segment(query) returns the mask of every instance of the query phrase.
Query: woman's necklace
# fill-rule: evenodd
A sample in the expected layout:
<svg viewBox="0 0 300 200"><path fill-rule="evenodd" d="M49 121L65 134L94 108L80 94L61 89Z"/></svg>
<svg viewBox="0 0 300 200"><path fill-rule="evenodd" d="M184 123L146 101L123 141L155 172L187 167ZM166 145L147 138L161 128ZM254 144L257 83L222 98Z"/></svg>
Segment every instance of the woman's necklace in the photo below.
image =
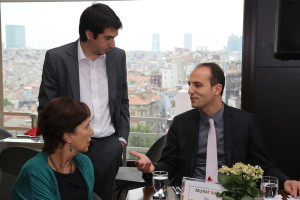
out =
<svg viewBox="0 0 300 200"><path fill-rule="evenodd" d="M53 166L57 172L61 173L57 166L52 158L51 154L50 156L49 154L49 158ZM72 169L72 160L70 160L70 169L69 173L71 174L73 172Z"/></svg>

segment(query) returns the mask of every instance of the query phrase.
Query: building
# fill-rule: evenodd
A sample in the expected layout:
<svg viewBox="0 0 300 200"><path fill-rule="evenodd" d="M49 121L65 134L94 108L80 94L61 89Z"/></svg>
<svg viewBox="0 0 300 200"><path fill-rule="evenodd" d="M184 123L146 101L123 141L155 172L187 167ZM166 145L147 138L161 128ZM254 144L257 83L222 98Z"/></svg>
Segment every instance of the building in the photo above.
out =
<svg viewBox="0 0 300 200"><path fill-rule="evenodd" d="M241 88L240 89L241 81L241 72L237 70L236 71L230 72L227 71L225 75L226 79L225 90L224 88L223 97L226 104L229 104L230 101L232 102L234 100L232 99L239 100L240 100L240 94ZM231 103L230 105L234 105L235 107L240 108L240 103L238 102L234 103ZM239 98L237 98L238 96Z"/></svg>
<svg viewBox="0 0 300 200"><path fill-rule="evenodd" d="M25 48L25 26L21 25L6 25L6 47L9 48Z"/></svg>
<svg viewBox="0 0 300 200"><path fill-rule="evenodd" d="M171 89L176 87L177 84L178 86L178 67L175 65L169 65L171 66L164 67L160 69L161 79L162 88L167 89Z"/></svg>
<svg viewBox="0 0 300 200"><path fill-rule="evenodd" d="M192 47L192 34L190 33L185 33L184 36L184 49L190 49L191 51Z"/></svg>
<svg viewBox="0 0 300 200"><path fill-rule="evenodd" d="M130 112L130 116L133 117L158 117L160 114L160 100L159 96L149 93L138 93L140 94L130 95L129 96ZM160 122L156 121L136 121L133 119L131 119L130 124L134 125L138 123L140 123L144 125L148 125L151 128L152 132L159 132L160 128Z"/></svg>
<svg viewBox="0 0 300 200"><path fill-rule="evenodd" d="M157 52L161 51L160 50L160 35L158 33L154 33L152 36L152 51Z"/></svg>
<svg viewBox="0 0 300 200"><path fill-rule="evenodd" d="M161 74L155 74L151 75L151 85L155 86L160 87L162 86L161 79Z"/></svg>
<svg viewBox="0 0 300 200"><path fill-rule="evenodd" d="M187 111L193 109L191 106L190 95L189 97L188 90L186 89L181 89L183 90L179 90L176 95L174 101L175 101L174 116L175 116L182 113Z"/></svg>
<svg viewBox="0 0 300 200"><path fill-rule="evenodd" d="M227 44L227 50L228 52L235 51L242 51L242 36L238 36L233 34L232 35L228 37Z"/></svg>

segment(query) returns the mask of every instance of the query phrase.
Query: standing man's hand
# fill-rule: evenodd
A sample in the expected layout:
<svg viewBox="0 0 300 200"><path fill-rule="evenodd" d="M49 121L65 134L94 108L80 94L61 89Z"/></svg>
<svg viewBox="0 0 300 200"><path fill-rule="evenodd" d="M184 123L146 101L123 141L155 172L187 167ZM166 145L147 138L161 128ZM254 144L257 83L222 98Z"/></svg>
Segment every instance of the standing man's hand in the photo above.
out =
<svg viewBox="0 0 300 200"><path fill-rule="evenodd" d="M292 180L286 180L284 183L284 191L288 193L294 197L295 198L299 197L300 195L300 181Z"/></svg>
<svg viewBox="0 0 300 200"><path fill-rule="evenodd" d="M120 141L121 144L123 148L123 151L126 147L126 144L124 142Z"/></svg>
<svg viewBox="0 0 300 200"><path fill-rule="evenodd" d="M139 153L135 151L130 151L130 155L134 156L140 159L135 162L135 163L137 167L138 170L143 172L146 173L152 173L155 169L155 168L151 161L146 155Z"/></svg>

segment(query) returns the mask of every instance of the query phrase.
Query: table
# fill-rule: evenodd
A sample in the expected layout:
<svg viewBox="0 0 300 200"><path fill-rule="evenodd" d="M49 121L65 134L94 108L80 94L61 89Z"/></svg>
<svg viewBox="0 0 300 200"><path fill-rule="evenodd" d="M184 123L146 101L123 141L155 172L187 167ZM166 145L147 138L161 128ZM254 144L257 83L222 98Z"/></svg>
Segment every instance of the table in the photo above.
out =
<svg viewBox="0 0 300 200"><path fill-rule="evenodd" d="M129 190L126 200L153 200L152 195L154 194L154 190L152 186L145 186L147 187L143 187L132 190ZM168 187L167 191L168 195L167 200L179 200L175 194L171 187ZM287 193L283 192L285 191L280 190L279 193L280 194L282 195L283 199L284 200L288 199L287 198Z"/></svg>
<svg viewBox="0 0 300 200"><path fill-rule="evenodd" d="M0 151L5 148L7 147L14 146L20 146L29 147L29 148L41 150L43 148L44 144L44 142L40 140L40 137L35 138L31 138L27 137L29 138L8 138L1 140L0 141Z"/></svg>
<svg viewBox="0 0 300 200"><path fill-rule="evenodd" d="M126 200L153 200L152 195L153 197L154 191L154 190L152 186L144 186L146 187L136 188L138 189L129 190ZM175 194L175 193L171 187L168 187L167 190L167 200L179 200L179 199Z"/></svg>

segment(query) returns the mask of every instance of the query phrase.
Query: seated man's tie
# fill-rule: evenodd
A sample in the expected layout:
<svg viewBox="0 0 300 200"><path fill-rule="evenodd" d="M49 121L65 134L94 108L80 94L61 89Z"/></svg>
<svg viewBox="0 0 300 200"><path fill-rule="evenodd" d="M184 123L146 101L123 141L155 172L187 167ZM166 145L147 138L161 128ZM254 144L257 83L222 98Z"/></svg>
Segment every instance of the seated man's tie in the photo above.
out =
<svg viewBox="0 0 300 200"><path fill-rule="evenodd" d="M214 124L214 120L211 118L210 117L208 121L210 126L210 128L209 126L207 145L207 149L206 164L206 180L212 181L214 182L218 182L217 175L218 177L218 160L217 149L216 132Z"/></svg>

